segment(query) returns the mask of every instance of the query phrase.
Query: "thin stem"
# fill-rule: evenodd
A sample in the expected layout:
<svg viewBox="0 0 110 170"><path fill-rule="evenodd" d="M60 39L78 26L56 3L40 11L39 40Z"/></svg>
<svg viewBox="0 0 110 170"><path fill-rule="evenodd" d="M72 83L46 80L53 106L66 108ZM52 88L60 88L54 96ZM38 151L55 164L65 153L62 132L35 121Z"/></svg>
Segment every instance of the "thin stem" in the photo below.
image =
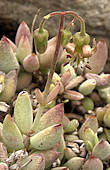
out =
<svg viewBox="0 0 110 170"><path fill-rule="evenodd" d="M64 12L53 12L44 17L45 18L49 18L55 15L64 15L62 16L69 15L74 15L76 19L77 18L80 22L81 26L81 31L80 29L81 35L85 35L85 23L82 17L79 16L76 12L72 11L66 11Z"/></svg>
<svg viewBox="0 0 110 170"><path fill-rule="evenodd" d="M39 8L37 12L37 13L34 17L31 28L31 52L33 52L33 33L35 22L39 14L40 10Z"/></svg>
<svg viewBox="0 0 110 170"><path fill-rule="evenodd" d="M34 122L31 129L32 131L36 132L38 126L41 116L42 113L44 109L44 108L45 107L40 104L36 115L34 121Z"/></svg>
<svg viewBox="0 0 110 170"><path fill-rule="evenodd" d="M38 111L34 120L33 126L32 126L31 130L36 131L37 128L41 117L41 115L44 109L46 102L47 96L49 92L50 87L52 79L56 66L57 61L60 48L61 42L61 36L64 23L64 17L62 14L60 22L59 34L58 32L56 47L53 60L51 66L47 81L44 91L44 105L41 105L40 103L38 110Z"/></svg>
<svg viewBox="0 0 110 170"><path fill-rule="evenodd" d="M76 20L76 18L75 18L67 25L66 29L69 30L70 30L71 26L74 26L74 24Z"/></svg>
<svg viewBox="0 0 110 170"><path fill-rule="evenodd" d="M46 103L46 99L49 92L50 85L52 80L53 74L54 74L57 62L59 52L61 43L61 38L64 22L64 15L61 15L60 25L59 32L57 38L56 48L55 51L53 61L52 61L50 70L47 81L44 91L44 103Z"/></svg>

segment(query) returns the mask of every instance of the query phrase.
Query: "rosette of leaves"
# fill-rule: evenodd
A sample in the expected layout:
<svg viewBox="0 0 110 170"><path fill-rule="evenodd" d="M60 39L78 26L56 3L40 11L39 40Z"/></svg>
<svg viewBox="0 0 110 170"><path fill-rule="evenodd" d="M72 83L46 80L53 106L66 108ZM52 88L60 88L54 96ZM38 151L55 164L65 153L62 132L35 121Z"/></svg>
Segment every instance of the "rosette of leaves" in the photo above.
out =
<svg viewBox="0 0 110 170"><path fill-rule="evenodd" d="M60 142L62 134L63 134L62 126L62 122L64 113L63 104L56 105L56 106L51 109L47 112L41 117L40 122L36 131L31 130L33 123L33 112L31 102L29 95L25 90L18 95L15 106L14 111L14 116L12 117L8 114L5 118L3 124L3 128L1 128L1 141L5 144L7 149L9 153L12 152L25 148L29 151L34 151L37 153L43 153L43 155L35 154L26 158L22 164L23 164L31 159L32 159L32 162L26 167L31 167L31 164L36 167L38 166L35 160L41 161L42 165L43 168L44 166L44 162L46 163L45 167L51 166L51 165L58 157L60 153L59 154L55 148L53 147ZM49 161L46 156L46 155L48 155ZM49 157L50 153L51 155L49 159Z"/></svg>

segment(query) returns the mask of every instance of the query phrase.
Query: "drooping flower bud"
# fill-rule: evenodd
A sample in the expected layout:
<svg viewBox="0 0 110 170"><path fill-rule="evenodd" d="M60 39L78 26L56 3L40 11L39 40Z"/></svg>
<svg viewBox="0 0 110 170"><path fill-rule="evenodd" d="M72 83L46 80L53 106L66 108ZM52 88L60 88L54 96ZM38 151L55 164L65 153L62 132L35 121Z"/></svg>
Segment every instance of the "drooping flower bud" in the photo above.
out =
<svg viewBox="0 0 110 170"><path fill-rule="evenodd" d="M84 45L88 45L90 41L90 37L86 32L83 36L81 33L82 32L78 32L76 33L75 33L73 37L73 41L76 47L77 48L81 49Z"/></svg>
<svg viewBox="0 0 110 170"><path fill-rule="evenodd" d="M29 72L33 72L38 70L39 68L39 61L37 55L35 53L31 53L33 54L30 54L24 59L23 64L25 70Z"/></svg>
<svg viewBox="0 0 110 170"><path fill-rule="evenodd" d="M37 52L41 53L41 54L45 52L47 48L48 37L49 35L48 36L48 31L45 29L43 28L39 29L41 28L37 29L34 31L34 40L36 51Z"/></svg>
<svg viewBox="0 0 110 170"><path fill-rule="evenodd" d="M31 41L31 37L30 30L27 24L23 21L22 22L19 26L18 30L17 31L15 42L16 42L16 46L20 45L19 44L19 40L20 41L22 36L26 36L28 38L29 42Z"/></svg>
<svg viewBox="0 0 110 170"><path fill-rule="evenodd" d="M53 60L56 46L57 39L58 38L55 37L51 38L48 42L47 48L45 52L42 54L38 54L40 66L41 71L42 70L44 70L44 68L49 68L50 67ZM63 49L61 45L60 48L58 56L58 60L59 60L61 55L63 51Z"/></svg>
<svg viewBox="0 0 110 170"><path fill-rule="evenodd" d="M61 42L61 44L64 48L66 46L72 37L72 33L67 29L66 29L62 31Z"/></svg>

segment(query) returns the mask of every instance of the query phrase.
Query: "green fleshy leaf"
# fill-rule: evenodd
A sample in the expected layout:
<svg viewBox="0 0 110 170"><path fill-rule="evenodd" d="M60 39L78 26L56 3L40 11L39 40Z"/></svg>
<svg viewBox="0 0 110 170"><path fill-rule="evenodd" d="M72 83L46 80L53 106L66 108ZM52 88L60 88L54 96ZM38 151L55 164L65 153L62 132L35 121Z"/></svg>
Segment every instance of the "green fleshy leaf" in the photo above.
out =
<svg viewBox="0 0 110 170"><path fill-rule="evenodd" d="M22 168L23 165L24 167L21 169L26 170L44 170L45 168L45 158L43 154L33 154L23 159L20 164ZM24 166L25 164L26 166Z"/></svg>
<svg viewBox="0 0 110 170"><path fill-rule="evenodd" d="M23 134L27 134L29 131L32 125L33 119L32 107L31 102L29 95L26 91L22 91L24 92L20 92L17 98L14 110L14 115L15 121L20 130Z"/></svg>
<svg viewBox="0 0 110 170"><path fill-rule="evenodd" d="M84 158L78 157L74 157L68 161L63 165L67 167L71 170L79 170L82 166L84 162Z"/></svg>
<svg viewBox="0 0 110 170"><path fill-rule="evenodd" d="M11 99L15 94L17 82L17 74L15 70L14 70L12 71L11 71L5 76L4 87L3 91L0 93L0 101L9 102Z"/></svg>
<svg viewBox="0 0 110 170"><path fill-rule="evenodd" d="M21 134L18 128L13 119L12 117L11 119L11 116L9 114L7 115L6 116L3 123L3 127L2 134L3 140L5 144L6 145L8 150L11 152L24 148L23 139Z"/></svg>
<svg viewBox="0 0 110 170"><path fill-rule="evenodd" d="M0 71L2 71L6 73L10 72L12 70L19 69L19 65L15 55L12 49L8 39L4 36L3 37L0 42Z"/></svg>
<svg viewBox="0 0 110 170"><path fill-rule="evenodd" d="M59 104L57 105L45 113L41 118L37 129L33 129L37 132L38 132L46 128L55 124L57 124L62 123L64 112L64 105L63 104Z"/></svg>
<svg viewBox="0 0 110 170"><path fill-rule="evenodd" d="M57 124L52 126L51 126L43 130L31 137L30 138L30 143L32 147L37 149L40 150L45 150L50 149L60 141L62 133L63 133L62 129L62 125L61 124Z"/></svg>

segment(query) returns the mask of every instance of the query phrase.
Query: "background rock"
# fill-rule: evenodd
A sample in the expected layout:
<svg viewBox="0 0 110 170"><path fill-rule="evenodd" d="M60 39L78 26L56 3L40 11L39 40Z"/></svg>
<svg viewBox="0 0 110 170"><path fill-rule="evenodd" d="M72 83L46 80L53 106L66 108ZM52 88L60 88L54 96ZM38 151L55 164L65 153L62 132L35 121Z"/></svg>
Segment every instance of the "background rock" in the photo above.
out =
<svg viewBox="0 0 110 170"><path fill-rule="evenodd" d="M109 47L110 41L110 1L108 0L99 0L101 1L95 0L97 1L89 0L56 0L58 1L52 0L2 0L4 1L0 1L0 37L4 34L10 38L10 39L14 40L15 33L19 24L23 19L31 28L31 24L34 16L36 12L40 7L41 11L38 21L36 23L35 28L37 28L40 21L42 17L50 12L54 11L58 11L73 10L75 11L86 20L86 29L89 34L93 37L95 37L97 41L100 39L105 39ZM58 19L58 17L54 17L48 21L45 26L49 30L50 36L50 37L54 36L57 32L58 24L59 24ZM110 73L110 56L109 56L105 71ZM79 26L77 23L77 26L73 29L72 30L73 32L79 30ZM68 16L65 21L67 23L73 18L69 16ZM110 52L110 47L109 50Z"/></svg>

